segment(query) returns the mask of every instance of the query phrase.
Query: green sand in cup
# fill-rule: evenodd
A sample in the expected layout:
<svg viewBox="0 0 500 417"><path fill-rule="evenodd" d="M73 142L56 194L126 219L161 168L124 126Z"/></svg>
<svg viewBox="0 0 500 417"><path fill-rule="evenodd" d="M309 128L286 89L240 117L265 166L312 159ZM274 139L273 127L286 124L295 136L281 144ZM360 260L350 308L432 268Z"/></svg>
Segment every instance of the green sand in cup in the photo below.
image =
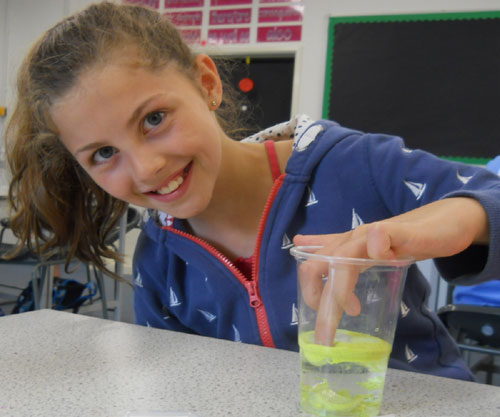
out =
<svg viewBox="0 0 500 417"><path fill-rule="evenodd" d="M301 368L301 407L307 412L324 417L350 416L365 417L377 416L382 402L384 384L388 361L392 347L388 342L373 336L348 330L338 329L334 346L325 346L314 343L314 331L302 332L299 337Z"/></svg>

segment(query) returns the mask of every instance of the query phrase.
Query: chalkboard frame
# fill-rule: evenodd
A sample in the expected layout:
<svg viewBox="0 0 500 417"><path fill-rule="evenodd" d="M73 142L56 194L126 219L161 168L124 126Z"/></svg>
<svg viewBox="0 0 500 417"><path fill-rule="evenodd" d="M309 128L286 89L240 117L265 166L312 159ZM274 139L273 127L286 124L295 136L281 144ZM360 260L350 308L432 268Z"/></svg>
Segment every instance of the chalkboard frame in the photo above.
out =
<svg viewBox="0 0 500 417"><path fill-rule="evenodd" d="M500 11L483 11L481 12L432 13L418 14L373 15L353 16L340 16L330 17L329 22L325 79L325 85L323 101L323 118L330 118L332 98L332 83L335 43L336 43L335 32L336 25L348 23L375 23L380 22L384 23L397 22L406 22L439 21L479 19L500 19ZM456 156L438 155L443 158L473 164L483 165L493 158L482 158L466 156ZM357 126L349 126L355 128Z"/></svg>

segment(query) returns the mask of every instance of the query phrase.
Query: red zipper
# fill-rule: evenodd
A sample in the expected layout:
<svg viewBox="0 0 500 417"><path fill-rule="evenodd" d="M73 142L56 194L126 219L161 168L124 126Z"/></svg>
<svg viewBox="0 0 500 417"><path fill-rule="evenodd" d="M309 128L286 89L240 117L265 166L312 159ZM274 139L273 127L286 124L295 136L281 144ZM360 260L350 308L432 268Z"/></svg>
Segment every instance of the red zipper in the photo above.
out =
<svg viewBox="0 0 500 417"><path fill-rule="evenodd" d="M266 311L260 295L259 286L259 278L258 274L260 259L260 250L265 227L272 203L282 185L285 174L282 174L274 183L265 205L259 225L257 237L256 248L253 256L252 279L247 279L237 267L223 254L209 243L204 240L186 232L178 230L171 226L163 226L162 229L169 231L186 238L198 244L212 254L222 262L245 287L249 296L250 306L254 308L257 320L260 335L263 345L269 347L275 347L270 328Z"/></svg>
<svg viewBox="0 0 500 417"><path fill-rule="evenodd" d="M258 293L259 284L259 280L260 252L264 231L272 204L283 183L286 174L283 174L275 180L268 198L264 207L263 213L259 225L259 229L258 231L252 269L252 281ZM269 326L267 315L265 308L260 309L255 309L260 333L264 346L275 347L271 332ZM266 324L261 326L260 323Z"/></svg>

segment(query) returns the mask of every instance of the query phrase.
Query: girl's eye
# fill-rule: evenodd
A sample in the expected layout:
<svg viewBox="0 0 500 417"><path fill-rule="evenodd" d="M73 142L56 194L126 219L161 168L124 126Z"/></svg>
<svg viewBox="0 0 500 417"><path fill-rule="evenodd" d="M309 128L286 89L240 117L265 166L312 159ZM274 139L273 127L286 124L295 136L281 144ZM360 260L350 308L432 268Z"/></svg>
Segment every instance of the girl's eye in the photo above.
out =
<svg viewBox="0 0 500 417"><path fill-rule="evenodd" d="M110 159L113 155L117 153L117 150L113 147L109 146L105 146L97 150L93 155L93 162L97 163L101 163L106 161Z"/></svg>
<svg viewBox="0 0 500 417"><path fill-rule="evenodd" d="M159 112L153 112L147 115L144 120L144 128L145 132L152 130L156 127L161 124L165 117L165 112L161 112L157 111Z"/></svg>

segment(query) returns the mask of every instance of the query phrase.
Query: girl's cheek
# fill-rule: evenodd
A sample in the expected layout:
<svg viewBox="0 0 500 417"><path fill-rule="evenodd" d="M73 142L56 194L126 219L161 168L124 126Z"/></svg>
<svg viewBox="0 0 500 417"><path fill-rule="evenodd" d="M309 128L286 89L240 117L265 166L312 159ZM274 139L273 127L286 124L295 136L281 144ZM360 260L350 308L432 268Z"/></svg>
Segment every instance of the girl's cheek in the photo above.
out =
<svg viewBox="0 0 500 417"><path fill-rule="evenodd" d="M119 197L115 194L120 194L124 191L123 188L123 180L120 175L112 174L105 172L97 172L99 173L94 172L91 176L96 184L105 191L115 197Z"/></svg>

